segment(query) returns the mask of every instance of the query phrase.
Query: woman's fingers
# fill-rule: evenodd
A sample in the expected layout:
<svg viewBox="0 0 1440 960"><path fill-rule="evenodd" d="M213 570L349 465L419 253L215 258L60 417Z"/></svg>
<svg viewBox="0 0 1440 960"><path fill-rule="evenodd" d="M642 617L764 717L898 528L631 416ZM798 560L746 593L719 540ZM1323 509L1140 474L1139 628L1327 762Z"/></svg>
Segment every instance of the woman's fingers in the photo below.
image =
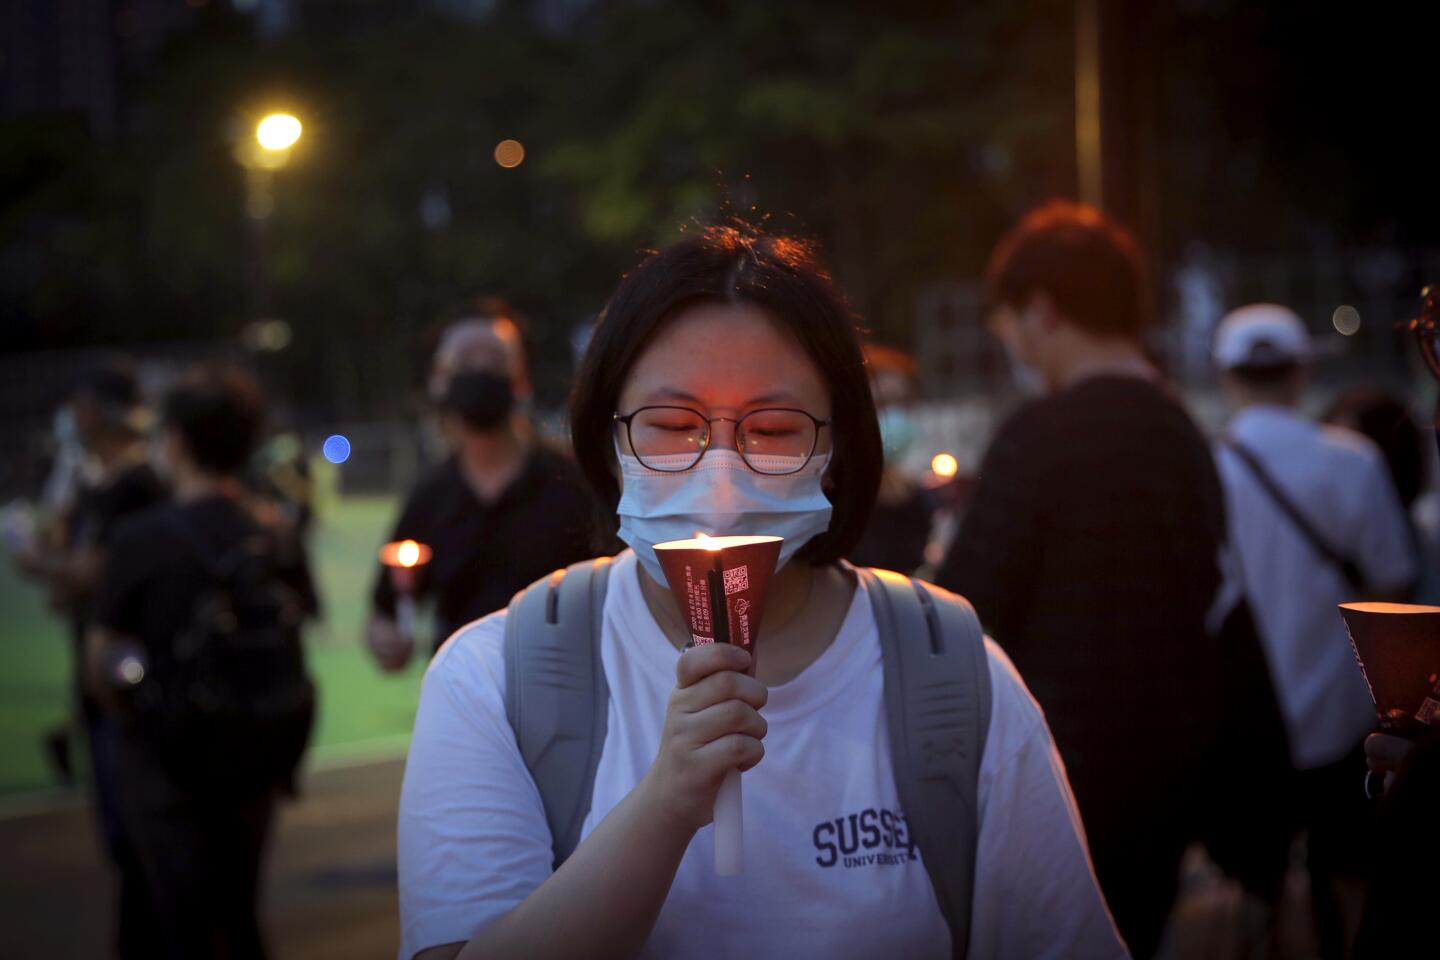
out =
<svg viewBox="0 0 1440 960"><path fill-rule="evenodd" d="M768 722L751 706L738 700L727 700L685 717L678 722L676 732L692 745L699 747L732 734L742 734L758 740L763 738L768 731Z"/></svg>
<svg viewBox="0 0 1440 960"><path fill-rule="evenodd" d="M745 672L751 667L751 656L744 648L734 644L710 643L696 646L683 652L676 664L677 686L682 689L692 686L710 675L719 671Z"/></svg>
<svg viewBox="0 0 1440 960"><path fill-rule="evenodd" d="M731 670L722 670L705 677L688 687L676 689L674 697L676 706L681 712L695 713L729 700L740 701L756 709L763 707L768 700L768 689L765 684L751 676Z"/></svg>
<svg viewBox="0 0 1440 960"><path fill-rule="evenodd" d="M708 764L712 763L724 769L737 769L743 772L753 768L763 759L765 751L762 743L758 739L742 734L730 734L706 745L697 751L697 756Z"/></svg>
<svg viewBox="0 0 1440 960"><path fill-rule="evenodd" d="M677 664L678 687L671 693L660 750L645 779L683 821L697 828L709 820L719 785L727 770L747 770L759 763L765 752L761 743L769 727L758 711L768 698L766 686L743 672L751 666L751 655L741 647L727 644L708 644L685 651Z"/></svg>

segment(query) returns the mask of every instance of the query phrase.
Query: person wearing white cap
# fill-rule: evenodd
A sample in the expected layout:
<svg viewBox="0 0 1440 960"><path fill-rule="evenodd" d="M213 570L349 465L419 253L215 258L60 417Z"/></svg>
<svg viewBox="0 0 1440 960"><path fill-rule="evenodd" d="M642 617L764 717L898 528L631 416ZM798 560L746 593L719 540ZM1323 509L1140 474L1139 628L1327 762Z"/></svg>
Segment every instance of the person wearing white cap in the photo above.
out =
<svg viewBox="0 0 1440 960"><path fill-rule="evenodd" d="M1416 574L1400 503L1379 450L1360 434L1315 423L1299 411L1314 350L1304 323L1292 310L1276 304L1252 304L1228 313L1218 328L1213 351L1222 389L1234 414L1215 450L1239 572L1261 637L1288 737L1293 771L1295 827L1308 830L1308 852L1322 954L1340 957L1353 920L1335 899L1336 880L1361 875L1369 811L1360 785L1364 774L1363 741L1376 722L1373 707L1336 607L1339 602L1398 596Z"/></svg>

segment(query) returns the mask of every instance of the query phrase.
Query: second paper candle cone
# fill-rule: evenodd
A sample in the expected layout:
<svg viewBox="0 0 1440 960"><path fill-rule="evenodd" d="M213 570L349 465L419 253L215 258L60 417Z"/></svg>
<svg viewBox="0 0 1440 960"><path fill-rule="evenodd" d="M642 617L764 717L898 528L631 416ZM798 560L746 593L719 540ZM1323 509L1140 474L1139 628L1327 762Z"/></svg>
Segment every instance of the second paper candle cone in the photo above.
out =
<svg viewBox="0 0 1440 960"><path fill-rule="evenodd" d="M1402 735L1413 735L1429 726L1440 726L1440 607L1397 603L1358 602L1341 604L1340 609L1383 727Z"/></svg>
<svg viewBox="0 0 1440 960"><path fill-rule="evenodd" d="M719 570L717 597L723 596L730 642L743 646L753 654L763 614L768 583L775 570L783 538L770 536L723 536L674 541L658 544L654 548L671 590L689 626L693 644L716 642L717 624L711 601L711 573Z"/></svg>

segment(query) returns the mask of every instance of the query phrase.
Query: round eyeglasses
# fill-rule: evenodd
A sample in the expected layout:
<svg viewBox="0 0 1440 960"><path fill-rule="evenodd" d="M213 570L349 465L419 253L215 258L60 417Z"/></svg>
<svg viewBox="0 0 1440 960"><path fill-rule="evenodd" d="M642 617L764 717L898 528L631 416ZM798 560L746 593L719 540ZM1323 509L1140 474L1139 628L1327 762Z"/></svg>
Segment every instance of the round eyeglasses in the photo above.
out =
<svg viewBox="0 0 1440 960"><path fill-rule="evenodd" d="M683 472L695 467L710 446L712 424L719 422L734 423L734 447L751 471L767 475L785 475L802 471L818 448L820 428L830 426L831 420L817 418L805 411L791 408L764 408L751 411L739 418L718 417L708 418L694 409L678 406L645 406L627 415L613 414L613 420L624 427L630 449L644 467L659 472Z"/></svg>

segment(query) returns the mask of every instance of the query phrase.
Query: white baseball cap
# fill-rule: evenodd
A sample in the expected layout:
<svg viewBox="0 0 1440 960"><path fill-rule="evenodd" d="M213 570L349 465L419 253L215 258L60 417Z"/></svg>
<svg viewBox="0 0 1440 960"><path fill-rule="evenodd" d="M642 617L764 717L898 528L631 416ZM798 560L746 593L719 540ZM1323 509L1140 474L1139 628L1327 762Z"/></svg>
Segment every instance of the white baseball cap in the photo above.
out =
<svg viewBox="0 0 1440 960"><path fill-rule="evenodd" d="M1295 312L1281 305L1261 303L1241 307L1224 316L1216 331L1213 354L1217 365L1225 370L1243 366L1271 367L1309 362L1313 355L1311 338L1303 322Z"/></svg>

